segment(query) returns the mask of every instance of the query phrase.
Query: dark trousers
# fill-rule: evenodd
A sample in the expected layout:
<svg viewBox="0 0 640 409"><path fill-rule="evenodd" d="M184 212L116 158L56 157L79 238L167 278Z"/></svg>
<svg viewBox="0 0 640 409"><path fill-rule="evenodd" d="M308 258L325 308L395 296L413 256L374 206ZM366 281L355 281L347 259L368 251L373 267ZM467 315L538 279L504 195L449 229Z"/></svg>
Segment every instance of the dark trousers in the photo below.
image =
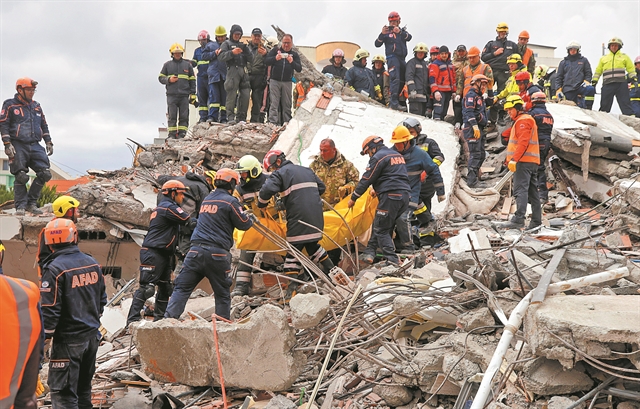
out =
<svg viewBox="0 0 640 409"><path fill-rule="evenodd" d="M429 178L427 178L424 183L421 184L420 201L425 204L429 213L429 219L431 219L432 199L435 194L435 187L432 180Z"/></svg>
<svg viewBox="0 0 640 409"><path fill-rule="evenodd" d="M635 99L631 101L631 106L633 111L636 116L636 117L640 118L640 98L635 98Z"/></svg>
<svg viewBox="0 0 640 409"><path fill-rule="evenodd" d="M415 100L409 100L409 112L416 115L425 116L426 112L426 108L427 102L422 102Z"/></svg>
<svg viewBox="0 0 640 409"><path fill-rule="evenodd" d="M601 103L599 111L610 112L613 102L614 96L616 99L623 115L633 115L633 111L630 102L630 95L627 83L625 82L616 82L603 85L601 92Z"/></svg>
<svg viewBox="0 0 640 409"><path fill-rule="evenodd" d="M259 75L250 75L251 96L251 100L252 104L250 122L256 122L263 123L265 119L264 113L261 114L261 107L263 103L264 94L266 86L266 78L264 74Z"/></svg>
<svg viewBox="0 0 640 409"><path fill-rule="evenodd" d="M494 80L497 85L497 90L494 95L498 95L505 87L507 81L510 77L511 74L508 70L504 71L498 70L493 71ZM490 117L491 121L495 124L501 111L504 116L504 111L500 104L496 104L491 107L490 112Z"/></svg>
<svg viewBox="0 0 640 409"><path fill-rule="evenodd" d="M141 320L140 310L141 312L147 299L154 295L156 285L158 289L155 301L154 316L154 320L158 320L163 318L172 289L171 282L171 258L172 254L170 252L147 248L141 248L140 253L140 271L139 286L134 295L127 319L127 325L132 322Z"/></svg>
<svg viewBox="0 0 640 409"><path fill-rule="evenodd" d="M217 82L209 83L209 96L208 119L216 122L227 123L227 116L225 102L226 104L226 92L224 86L224 81L219 81Z"/></svg>
<svg viewBox="0 0 640 409"><path fill-rule="evenodd" d="M293 247L300 251L306 250L307 254L312 261L319 264L327 259L328 255L324 248L320 246L318 242L301 242L299 243L291 243ZM288 252L284 264L284 272L288 275L297 275L302 271L303 267L295 256Z"/></svg>
<svg viewBox="0 0 640 409"><path fill-rule="evenodd" d="M396 221L396 234L397 240L402 249L412 249L413 247L412 231L411 220L413 217L413 213L414 209L407 208Z"/></svg>
<svg viewBox="0 0 640 409"><path fill-rule="evenodd" d="M434 99L434 104L433 119L437 119L444 120L448 110L449 104L451 100L452 94L451 92L440 92L441 96L440 102Z"/></svg>
<svg viewBox="0 0 640 409"><path fill-rule="evenodd" d="M531 204L532 213L531 220L531 225L537 225L541 224L541 220L542 214L537 182L537 178L538 164L525 162L518 162L516 168L513 178L513 192L515 199L517 208L515 213L511 220L513 223L524 224L526 212L527 203Z"/></svg>
<svg viewBox="0 0 640 409"><path fill-rule="evenodd" d="M462 109L462 102L455 102L455 101L451 104L453 105L454 119L454 124L456 123L460 124L461 127L463 122Z"/></svg>
<svg viewBox="0 0 640 409"><path fill-rule="evenodd" d="M36 205L42 189L45 183L51 179L49 159L44 148L38 142L30 143L24 143L14 140L10 140L16 151L15 157L9 163L10 173L16 176L14 183L14 203L16 209L23 209L31 205ZM35 171L36 175L27 193L26 184L30 178L26 175L29 171L29 167ZM24 176L17 176L21 173Z"/></svg>
<svg viewBox="0 0 640 409"><path fill-rule="evenodd" d="M86 341L60 342L54 339L52 347L49 368L48 382L51 392L52 409L92 409L91 396L91 383L95 370L96 355L100 342L101 336L96 329L96 334Z"/></svg>
<svg viewBox="0 0 640 409"><path fill-rule="evenodd" d="M224 85L227 96L226 100L227 116L230 121L246 121L248 106L250 95L249 75L244 71L244 67L237 67L233 66L228 68L227 78Z"/></svg>
<svg viewBox="0 0 640 409"><path fill-rule="evenodd" d="M399 105L399 95L405 81L406 63L403 59L401 59L394 55L390 56L387 56L387 72L389 73L390 99L390 107L397 109Z"/></svg>
<svg viewBox="0 0 640 409"><path fill-rule="evenodd" d="M396 254L392 238L392 233L397 221L408 208L410 194L408 192L390 193L384 193L378 194L379 201L374 220L373 225L372 233L364 253L375 256L377 248L381 249L384 256L389 261L395 263L400 262Z"/></svg>
<svg viewBox="0 0 640 409"><path fill-rule="evenodd" d="M199 116L201 122L206 121L208 114L209 90L208 78L205 74L205 76L197 76L197 94L199 107L198 108Z"/></svg>
<svg viewBox="0 0 640 409"><path fill-rule="evenodd" d="M537 171L537 179L539 195L541 200L545 202L548 201L548 190L547 186L546 165L546 161L550 148L551 143L549 138L543 137L545 138L539 137L540 159L540 164Z"/></svg>
<svg viewBox="0 0 640 409"><path fill-rule="evenodd" d="M468 186L472 187L477 183L480 169L486 157L485 147L486 137L483 129L481 129L481 137L478 139L473 138L473 127L468 126L463 129L463 134L469 150L469 156L466 181Z"/></svg>
<svg viewBox="0 0 640 409"><path fill-rule="evenodd" d="M169 138L184 138L188 129L189 119L189 96L167 95L168 121L167 119Z"/></svg>
<svg viewBox="0 0 640 409"><path fill-rule="evenodd" d="M40 352L42 348L42 339L39 339L36 343L30 354L25 366L21 382L13 403L15 409L37 409L37 401L34 392L36 388L39 373L40 357Z"/></svg>
<svg viewBox="0 0 640 409"><path fill-rule="evenodd" d="M228 274L231 270L231 256L228 251L212 246L194 244L186 255L180 275L176 278L173 292L165 314L165 318L180 318L191 293L203 278L207 278L214 292L215 304L215 314L229 320L231 303L230 290L232 281Z"/></svg>

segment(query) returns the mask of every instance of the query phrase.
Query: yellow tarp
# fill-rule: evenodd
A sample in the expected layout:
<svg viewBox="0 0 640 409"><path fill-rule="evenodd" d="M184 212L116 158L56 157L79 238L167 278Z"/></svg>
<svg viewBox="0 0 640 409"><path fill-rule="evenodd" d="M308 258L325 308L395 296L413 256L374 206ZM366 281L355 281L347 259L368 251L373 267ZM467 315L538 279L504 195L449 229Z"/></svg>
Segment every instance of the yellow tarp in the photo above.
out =
<svg viewBox="0 0 640 409"><path fill-rule="evenodd" d="M356 203L352 209L347 209L348 196L333 207L344 217L356 237L366 232L372 224L378 203L378 199L372 197L366 192ZM277 246L268 240L254 229L244 231L234 230L234 237L237 249L266 251L279 250ZM352 240L352 236L342 220L333 210L324 211L324 232L341 246ZM259 218L260 222L282 237L286 238L286 224L270 218ZM335 244L324 235L320 243L325 250L331 250L336 248Z"/></svg>

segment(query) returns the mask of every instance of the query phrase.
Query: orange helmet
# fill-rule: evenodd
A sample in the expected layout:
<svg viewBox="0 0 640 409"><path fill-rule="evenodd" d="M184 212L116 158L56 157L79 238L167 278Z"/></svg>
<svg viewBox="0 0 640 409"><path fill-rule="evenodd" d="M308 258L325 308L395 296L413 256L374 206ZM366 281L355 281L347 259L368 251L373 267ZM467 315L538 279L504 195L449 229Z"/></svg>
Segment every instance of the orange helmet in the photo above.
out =
<svg viewBox="0 0 640 409"><path fill-rule="evenodd" d="M161 190L162 194L166 195L170 195L172 193L170 192L182 193L186 192L186 188L182 182L175 180L170 180L166 182L162 186Z"/></svg>
<svg viewBox="0 0 640 409"><path fill-rule="evenodd" d="M369 136L363 141L362 146L362 151L359 153L363 156L367 154L371 148L381 144L383 143L383 139L382 138L378 136L372 135L373 136Z"/></svg>
<svg viewBox="0 0 640 409"><path fill-rule="evenodd" d="M392 11L389 15L388 17L388 21L399 21L400 19L400 15L396 11Z"/></svg>
<svg viewBox="0 0 640 409"><path fill-rule="evenodd" d="M473 76L470 82L472 85L477 83L478 82L489 82L489 78L482 74L477 74Z"/></svg>
<svg viewBox="0 0 640 409"><path fill-rule="evenodd" d="M546 95L545 93L541 91L537 91L531 95L531 102L534 103L546 103Z"/></svg>
<svg viewBox="0 0 640 409"><path fill-rule="evenodd" d="M269 168L275 165L278 159L283 159L283 161L285 157L284 153L280 150L270 150L265 156L263 160L263 168L268 172Z"/></svg>
<svg viewBox="0 0 640 409"><path fill-rule="evenodd" d="M20 89L21 88L34 88L37 86L38 82L28 77L21 77L23 78L19 78L16 82L16 90Z"/></svg>
<svg viewBox="0 0 640 409"><path fill-rule="evenodd" d="M219 180L231 183L233 180L235 184L238 184L240 180L239 177L238 173L234 170L227 168L221 168L216 172L215 181Z"/></svg>
<svg viewBox="0 0 640 409"><path fill-rule="evenodd" d="M470 57L480 56L480 51L478 47L474 46L471 46L469 50L467 56Z"/></svg>
<svg viewBox="0 0 640 409"><path fill-rule="evenodd" d="M68 219L58 218L47 223L44 232L45 245L49 245L71 243L77 243L78 233L74 222Z"/></svg>
<svg viewBox="0 0 640 409"><path fill-rule="evenodd" d="M521 33L520 31L519 38L524 38L529 39L530 37L528 31L524 30Z"/></svg>

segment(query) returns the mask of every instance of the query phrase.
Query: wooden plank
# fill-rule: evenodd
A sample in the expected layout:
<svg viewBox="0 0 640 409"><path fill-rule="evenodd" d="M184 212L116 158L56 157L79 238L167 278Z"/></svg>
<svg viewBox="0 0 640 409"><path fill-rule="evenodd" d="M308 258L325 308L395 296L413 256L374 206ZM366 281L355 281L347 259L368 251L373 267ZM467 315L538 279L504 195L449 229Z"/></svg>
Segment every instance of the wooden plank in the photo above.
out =
<svg viewBox="0 0 640 409"><path fill-rule="evenodd" d="M567 248L561 248L556 250L551 260L547 266L543 274L540 279L537 287L533 291L532 299L531 300L531 304L538 304L542 302L545 298L548 287L557 268L564 256Z"/></svg>
<svg viewBox="0 0 640 409"><path fill-rule="evenodd" d="M138 376L144 381L149 382L149 383L152 382L152 379L145 374L145 373L139 370L135 369L131 369L131 372Z"/></svg>
<svg viewBox="0 0 640 409"><path fill-rule="evenodd" d="M150 382L142 381L125 380L121 380L121 383L134 386L147 387L149 387L151 383Z"/></svg>
<svg viewBox="0 0 640 409"><path fill-rule="evenodd" d="M503 206L501 212L501 219L506 220L504 219L508 219L508 215L509 216L512 203L512 197L506 197L504 201Z"/></svg>

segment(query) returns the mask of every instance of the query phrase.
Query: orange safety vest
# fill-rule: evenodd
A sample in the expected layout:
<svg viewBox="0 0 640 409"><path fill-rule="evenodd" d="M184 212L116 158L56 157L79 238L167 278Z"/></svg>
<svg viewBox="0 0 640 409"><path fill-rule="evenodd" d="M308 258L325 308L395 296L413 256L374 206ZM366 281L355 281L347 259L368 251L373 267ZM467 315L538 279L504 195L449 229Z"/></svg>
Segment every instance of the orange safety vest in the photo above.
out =
<svg viewBox="0 0 640 409"><path fill-rule="evenodd" d="M300 81L296 83L296 90L298 95L296 103L296 107L300 107L300 105L304 102L308 89L306 92L304 86L301 81ZM310 82L309 87L309 89L313 87L315 87L314 86L313 82Z"/></svg>
<svg viewBox="0 0 640 409"><path fill-rule="evenodd" d="M527 114L522 114L517 117L515 122L511 129L510 137L508 143L506 161L525 162L540 164L540 158L537 126L533 117ZM520 157L514 159L514 155L516 154L519 145L525 144L520 142L526 139L526 148ZM528 129L530 126L530 132Z"/></svg>
<svg viewBox="0 0 640 409"><path fill-rule="evenodd" d="M533 55L533 52L528 46L523 56L522 57L522 61L525 66L528 67L528 64L530 59Z"/></svg>
<svg viewBox="0 0 640 409"><path fill-rule="evenodd" d="M38 287L30 281L0 275L0 322L2 326L0 333L0 350L2 354L0 361L0 407L12 409L15 398L21 384L26 364L34 350L41 335L42 325L38 305L40 295Z"/></svg>
<svg viewBox="0 0 640 409"><path fill-rule="evenodd" d="M484 74L486 67L486 63L480 62L475 69L471 69L470 63L463 67L462 73L464 78L464 82L463 97L465 96L469 90L471 85L470 83L473 77L478 74ZM491 78L488 85L488 89L492 89L494 84Z"/></svg>

